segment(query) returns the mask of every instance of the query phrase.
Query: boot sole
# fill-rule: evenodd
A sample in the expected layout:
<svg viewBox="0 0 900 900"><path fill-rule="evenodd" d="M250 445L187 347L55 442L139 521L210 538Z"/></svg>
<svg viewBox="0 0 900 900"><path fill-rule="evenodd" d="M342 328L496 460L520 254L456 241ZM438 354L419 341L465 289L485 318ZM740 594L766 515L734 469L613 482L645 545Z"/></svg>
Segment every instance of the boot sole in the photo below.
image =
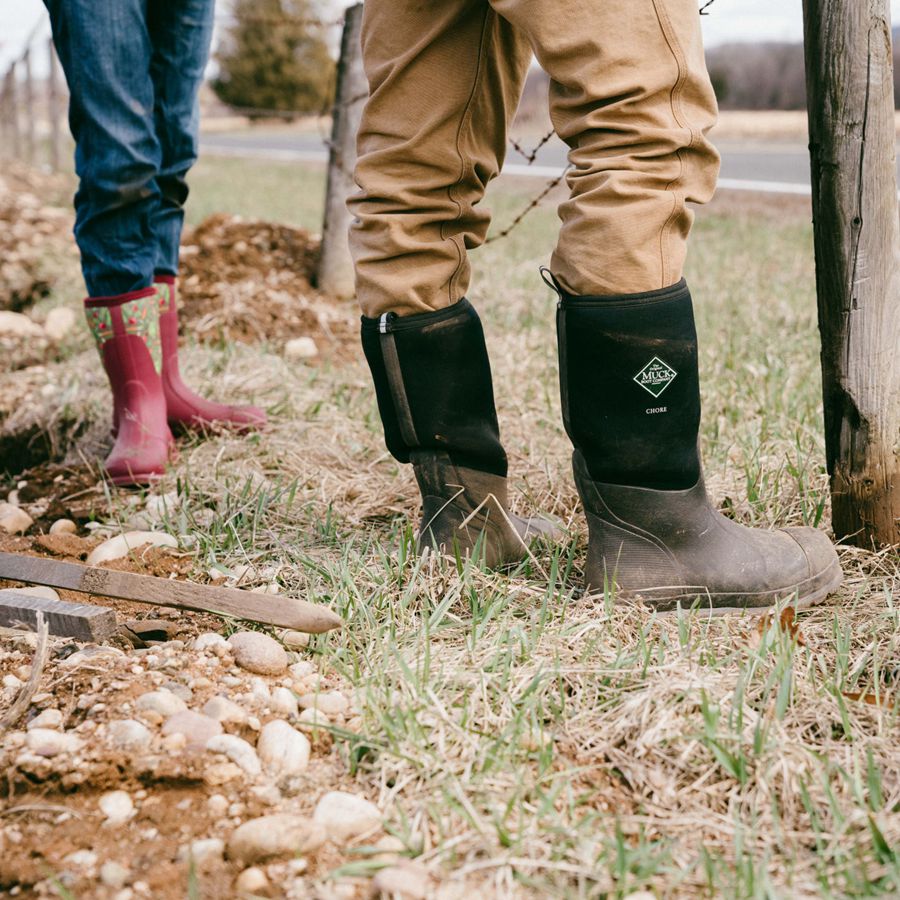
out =
<svg viewBox="0 0 900 900"><path fill-rule="evenodd" d="M682 611L691 610L711 618L726 615L765 615L780 601L790 600L789 605L799 611L821 603L840 586L843 580L843 573L839 563L835 562L832 566L815 576L790 587L777 589L762 593L756 593L742 602L741 595L722 593L683 593L676 597L668 596L655 603L648 595L651 591L619 591L619 597L639 600L662 615L670 616Z"/></svg>
<svg viewBox="0 0 900 900"><path fill-rule="evenodd" d="M159 482L163 477L163 473L137 473L133 474L123 475L108 478L113 485L120 487L143 487L152 485Z"/></svg>

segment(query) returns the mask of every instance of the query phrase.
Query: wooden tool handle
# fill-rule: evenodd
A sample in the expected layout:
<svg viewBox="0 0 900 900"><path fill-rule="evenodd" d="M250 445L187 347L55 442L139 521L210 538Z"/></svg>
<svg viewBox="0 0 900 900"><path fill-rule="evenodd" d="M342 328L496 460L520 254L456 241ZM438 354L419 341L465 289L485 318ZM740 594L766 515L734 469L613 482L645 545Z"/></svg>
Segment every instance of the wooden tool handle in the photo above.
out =
<svg viewBox="0 0 900 900"><path fill-rule="evenodd" d="M232 588L201 585L151 576L110 570L43 558L0 552L0 578L26 582L152 605L216 613L315 634L326 632L342 625L341 618L325 606L277 595L258 594Z"/></svg>

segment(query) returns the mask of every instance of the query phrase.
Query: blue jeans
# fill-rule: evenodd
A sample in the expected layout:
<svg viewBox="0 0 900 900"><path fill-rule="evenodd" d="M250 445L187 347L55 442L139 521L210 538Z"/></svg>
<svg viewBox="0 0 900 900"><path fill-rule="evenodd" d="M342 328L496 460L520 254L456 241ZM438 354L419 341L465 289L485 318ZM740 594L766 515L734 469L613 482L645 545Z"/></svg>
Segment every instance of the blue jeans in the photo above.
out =
<svg viewBox="0 0 900 900"><path fill-rule="evenodd" d="M111 296L147 287L155 274L176 275L184 205L188 192L186 174L197 158L198 107L197 95L207 61L213 25L214 0L45 0L51 19L54 41L70 90L69 124L76 143L75 166L80 183L75 196L75 236L81 255L83 274L89 296Z"/></svg>

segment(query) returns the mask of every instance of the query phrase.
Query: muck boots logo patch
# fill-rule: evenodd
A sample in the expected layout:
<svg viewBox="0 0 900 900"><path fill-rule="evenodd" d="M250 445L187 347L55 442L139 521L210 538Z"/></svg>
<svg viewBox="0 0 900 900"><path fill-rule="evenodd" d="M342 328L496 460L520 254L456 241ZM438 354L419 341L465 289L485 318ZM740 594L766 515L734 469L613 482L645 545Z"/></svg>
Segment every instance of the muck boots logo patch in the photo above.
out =
<svg viewBox="0 0 900 900"><path fill-rule="evenodd" d="M657 399L675 378L678 372L656 356L635 375L633 380Z"/></svg>

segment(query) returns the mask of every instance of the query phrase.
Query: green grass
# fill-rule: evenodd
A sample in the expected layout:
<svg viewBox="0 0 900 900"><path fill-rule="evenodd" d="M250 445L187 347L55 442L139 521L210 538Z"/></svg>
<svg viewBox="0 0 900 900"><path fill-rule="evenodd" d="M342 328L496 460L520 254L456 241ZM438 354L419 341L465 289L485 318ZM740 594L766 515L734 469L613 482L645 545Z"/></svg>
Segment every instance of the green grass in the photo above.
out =
<svg viewBox="0 0 900 900"><path fill-rule="evenodd" d="M204 390L220 391L223 369L273 412L270 431L247 439L224 435L182 445L179 461L158 491L178 490L183 502L166 523L194 549L198 574L215 564L272 567L285 593L329 604L348 620L343 631L314 639L310 651L322 670L339 673L358 698L362 722L354 733L339 734L336 746L360 787L386 810L390 830L450 885L487 896L625 897L643 890L662 897L887 897L900 895L900 727L896 705L852 701L851 692L894 695L900 678L900 615L897 555L842 549L846 584L826 605L798 617L802 642L780 628L737 617L710 621L689 613L662 619L641 608L577 594L585 535L571 477L557 394L553 298L536 273L552 251L557 219L551 208L540 208L507 238L477 252L471 298L483 314L517 508L551 511L570 525L570 537L506 574L484 572L475 562L424 564L410 551L417 493L410 472L387 456L363 360L306 367L253 348L190 351L189 373ZM802 213L711 208L698 215L687 272L697 306L704 402L703 447L709 487L717 502L742 523L828 525L810 225ZM285 164L206 160L193 177L188 216L193 223L214 209L317 227L323 172ZM491 190L498 228L511 219L540 184L527 182Z"/></svg>
<svg viewBox="0 0 900 900"><path fill-rule="evenodd" d="M318 232L321 228L324 205L324 166L298 165L266 161L208 157L197 164L190 175L190 193L186 211L187 225L195 225L211 214L224 211L247 218L260 218L277 221Z"/></svg>

